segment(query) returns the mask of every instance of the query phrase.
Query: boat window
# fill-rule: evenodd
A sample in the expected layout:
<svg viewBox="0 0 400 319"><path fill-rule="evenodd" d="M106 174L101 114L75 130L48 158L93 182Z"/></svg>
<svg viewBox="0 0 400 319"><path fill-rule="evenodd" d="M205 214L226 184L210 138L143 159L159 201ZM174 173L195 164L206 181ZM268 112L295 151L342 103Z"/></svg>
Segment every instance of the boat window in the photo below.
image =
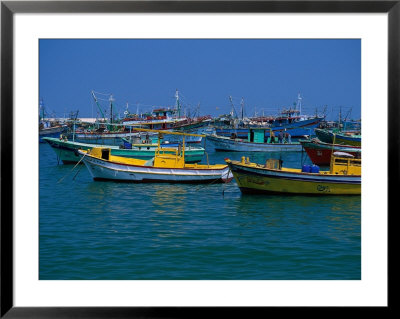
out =
<svg viewBox="0 0 400 319"><path fill-rule="evenodd" d="M109 160L109 157L110 149L102 149L102 159Z"/></svg>

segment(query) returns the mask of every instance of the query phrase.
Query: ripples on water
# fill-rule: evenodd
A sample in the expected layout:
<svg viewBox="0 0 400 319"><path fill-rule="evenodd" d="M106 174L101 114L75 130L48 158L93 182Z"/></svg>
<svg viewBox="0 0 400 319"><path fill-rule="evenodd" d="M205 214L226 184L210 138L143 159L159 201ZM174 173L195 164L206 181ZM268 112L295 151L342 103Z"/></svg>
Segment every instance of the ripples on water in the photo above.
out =
<svg viewBox="0 0 400 319"><path fill-rule="evenodd" d="M242 195L234 181L228 184L196 185L162 184L136 184L92 181L85 166L81 165L72 171L73 165L57 165L56 155L47 144L40 144L40 279L231 279L288 279L361 279L361 197L321 197ZM210 163L222 163L225 157L239 159L242 154L226 153L215 153L208 147ZM299 165L300 153L283 154L284 165L291 166ZM254 154L249 158L260 163L265 161L266 155Z"/></svg>

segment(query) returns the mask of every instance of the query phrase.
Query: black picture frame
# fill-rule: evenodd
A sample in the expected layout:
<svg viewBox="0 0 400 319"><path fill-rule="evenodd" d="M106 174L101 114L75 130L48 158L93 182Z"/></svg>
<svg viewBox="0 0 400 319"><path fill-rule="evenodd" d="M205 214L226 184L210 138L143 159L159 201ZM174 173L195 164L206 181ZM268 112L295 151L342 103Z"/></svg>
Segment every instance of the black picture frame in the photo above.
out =
<svg viewBox="0 0 400 319"><path fill-rule="evenodd" d="M309 13L388 13L388 21L388 134L388 165L390 173L388 177L388 207L393 209L396 188L399 178L399 136L400 127L398 126L400 102L400 1L371 1L367 0L349 1L282 1L273 1L1 1L1 283L1 301L0 316L6 318L73 318L171 318L213 315L217 316L238 315L253 316L255 311L264 315L273 311L282 314L283 309L275 307L229 308L220 307L216 308L166 307L155 308L137 307L30 307L14 307L13 300L13 156L13 16L16 13L83 13L172 12L176 13L205 12L243 12L252 13L259 12L282 13L296 12ZM299 308L291 307L283 310L295 311L297 315L306 314L307 307ZM390 311L393 303L388 290L388 307L380 307L379 310ZM336 307L328 310L334 316L340 308ZM318 309L326 312L327 308L313 308L313 312ZM388 237L388 246L390 251L390 237ZM365 311L371 312L371 308L364 308Z"/></svg>

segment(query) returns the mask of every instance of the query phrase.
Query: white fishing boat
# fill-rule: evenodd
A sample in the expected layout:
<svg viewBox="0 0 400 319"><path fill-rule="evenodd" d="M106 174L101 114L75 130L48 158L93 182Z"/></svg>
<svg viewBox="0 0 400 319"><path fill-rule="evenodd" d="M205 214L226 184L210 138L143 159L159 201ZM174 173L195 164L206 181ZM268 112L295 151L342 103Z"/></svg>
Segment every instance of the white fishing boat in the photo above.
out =
<svg viewBox="0 0 400 319"><path fill-rule="evenodd" d="M302 145L298 142L292 142L288 139L279 139L272 137L266 138L265 133L266 128L249 128L248 139L243 139L237 138L234 134L230 137L220 136L215 134L207 135L207 139L211 141L216 151L227 151L250 152L273 152L292 151L296 151L300 152L302 149Z"/></svg>
<svg viewBox="0 0 400 319"><path fill-rule="evenodd" d="M154 158L146 160L116 156L112 155L110 148L97 147L93 148L89 151L79 150L81 157L94 180L112 180L130 182L169 182L192 183L228 182L234 178L226 164L189 164L185 162L185 148L170 148L160 147L160 141L159 145L155 152ZM183 137L193 135L181 133L169 132L167 134L176 134L183 135Z"/></svg>

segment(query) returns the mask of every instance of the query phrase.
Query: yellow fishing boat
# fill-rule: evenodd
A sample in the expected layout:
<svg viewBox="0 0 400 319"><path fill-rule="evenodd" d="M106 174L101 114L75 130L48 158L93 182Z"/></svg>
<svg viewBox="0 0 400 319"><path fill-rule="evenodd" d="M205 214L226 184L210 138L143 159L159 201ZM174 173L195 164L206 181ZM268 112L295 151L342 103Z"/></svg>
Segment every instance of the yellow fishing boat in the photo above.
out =
<svg viewBox="0 0 400 319"><path fill-rule="evenodd" d="M339 152L335 152L332 156L329 170L324 171L320 171L318 166L314 165L311 168L304 166L300 169L282 167L282 160L268 159L265 164L251 163L248 158L242 157L241 161L233 161L229 159L225 160L230 168L237 183L240 189L244 193L294 194L300 194L314 195L318 194L329 195L361 195L361 159L357 159L350 154Z"/></svg>
<svg viewBox="0 0 400 319"><path fill-rule="evenodd" d="M161 134L174 134L183 135L183 146L185 136L195 136L199 134L193 134L170 132L160 132L156 130L145 130L159 133L158 145L154 157L149 160L145 160L112 155L110 148L99 147L95 147L88 151L83 150L79 150L82 160L95 180L111 180L139 182L170 182L195 183L218 182L228 182L234 178L226 164L187 164L185 161L185 147L174 148L160 147Z"/></svg>

